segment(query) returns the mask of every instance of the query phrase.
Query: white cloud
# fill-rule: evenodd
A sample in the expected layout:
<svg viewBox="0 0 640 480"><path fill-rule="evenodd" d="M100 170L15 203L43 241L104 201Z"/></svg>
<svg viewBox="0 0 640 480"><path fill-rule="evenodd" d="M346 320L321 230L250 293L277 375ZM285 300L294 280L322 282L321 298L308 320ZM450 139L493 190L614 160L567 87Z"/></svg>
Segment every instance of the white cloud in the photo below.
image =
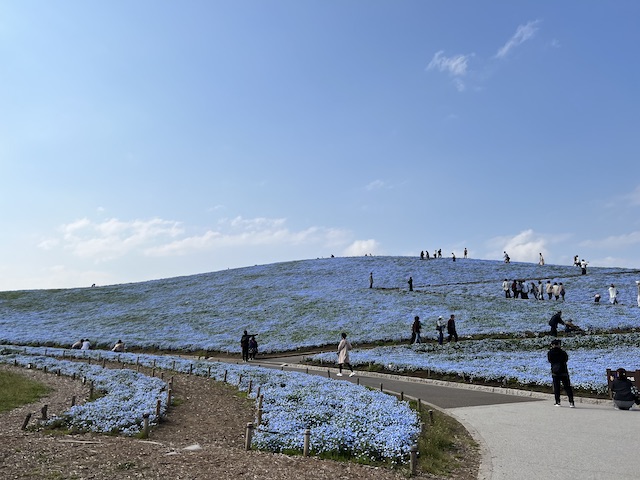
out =
<svg viewBox="0 0 640 480"><path fill-rule="evenodd" d="M448 73L452 76L457 77L466 75L468 66L469 59L472 55L467 55L459 54L451 57L447 57L444 55L444 51L437 51L428 66L427 65L427 70L435 70Z"/></svg>
<svg viewBox="0 0 640 480"><path fill-rule="evenodd" d="M496 237L489 240L490 250L487 258L494 259L503 259L503 252L507 252L512 261L531 262L537 262L541 252L546 257L547 250L546 246L547 242L543 237L537 234L533 230L528 229L512 237Z"/></svg>
<svg viewBox="0 0 640 480"><path fill-rule="evenodd" d="M632 206L639 206L640 204L640 186L636 187L634 191L626 195L625 198L630 204Z"/></svg>
<svg viewBox="0 0 640 480"><path fill-rule="evenodd" d="M539 19L534 21L531 21L524 25L520 25L513 36L499 49L495 56L495 57L500 59L504 58L515 48L526 41L534 37L535 34L538 29Z"/></svg>
<svg viewBox="0 0 640 480"><path fill-rule="evenodd" d="M385 183L381 180L375 180L371 182L365 187L367 191L371 191L381 189L385 187Z"/></svg>
<svg viewBox="0 0 640 480"><path fill-rule="evenodd" d="M375 255L379 254L379 245L377 241L372 239L366 240L358 240L353 242L353 243L343 250L343 256L363 256L366 254L371 254Z"/></svg>
<svg viewBox="0 0 640 480"><path fill-rule="evenodd" d="M638 244L640 244L640 232L637 231L622 235L611 236L598 240L586 240L579 243L580 247L597 248L610 250L614 250Z"/></svg>
<svg viewBox="0 0 640 480"><path fill-rule="evenodd" d="M163 239L176 237L184 232L178 222L159 219L139 220L124 222L117 219L110 219L97 223L85 218L59 227L61 238L45 240L39 244L39 248L50 249L59 245L72 252L75 256L92 259L97 262L110 260L121 257L132 251Z"/></svg>

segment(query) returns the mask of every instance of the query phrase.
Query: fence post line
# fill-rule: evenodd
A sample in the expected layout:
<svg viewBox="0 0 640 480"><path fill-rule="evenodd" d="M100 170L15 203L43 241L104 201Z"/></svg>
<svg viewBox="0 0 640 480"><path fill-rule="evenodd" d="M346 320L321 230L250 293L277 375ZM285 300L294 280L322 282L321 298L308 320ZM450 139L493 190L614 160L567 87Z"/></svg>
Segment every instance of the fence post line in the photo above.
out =
<svg viewBox="0 0 640 480"><path fill-rule="evenodd" d="M410 473L411 475L415 475L417 471L417 456L418 448L415 444L411 446L410 451Z"/></svg>
<svg viewBox="0 0 640 480"><path fill-rule="evenodd" d="M249 451L251 448L251 444L254 426L253 427L253 423L249 422L246 426L245 443L245 450Z"/></svg>
<svg viewBox="0 0 640 480"><path fill-rule="evenodd" d="M24 430L26 429L32 415L32 413L28 413L22 425L21 429Z"/></svg>
<svg viewBox="0 0 640 480"><path fill-rule="evenodd" d="M307 457L309 456L310 444L310 430L308 427L304 432L303 454L303 456Z"/></svg>
<svg viewBox="0 0 640 480"><path fill-rule="evenodd" d="M149 413L145 412L143 415L143 438L148 438L149 436Z"/></svg>

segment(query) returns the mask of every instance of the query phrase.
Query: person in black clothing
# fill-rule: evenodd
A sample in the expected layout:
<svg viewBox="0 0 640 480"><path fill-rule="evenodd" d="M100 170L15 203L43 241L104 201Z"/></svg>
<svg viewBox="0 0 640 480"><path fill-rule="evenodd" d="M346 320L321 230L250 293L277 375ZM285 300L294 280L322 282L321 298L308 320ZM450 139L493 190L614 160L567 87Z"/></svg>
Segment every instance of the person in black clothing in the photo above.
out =
<svg viewBox="0 0 640 480"><path fill-rule="evenodd" d="M447 323L448 341L449 343L453 338L457 343L458 339L458 335L456 330L455 317L453 313Z"/></svg>
<svg viewBox="0 0 640 480"><path fill-rule="evenodd" d="M419 317L420 316L415 316L413 326L412 324L412 329L411 344L416 343L421 343L421 323Z"/></svg>
<svg viewBox="0 0 640 480"><path fill-rule="evenodd" d="M409 286L409 291L413 291L413 280L411 276L410 275L408 282L407 282Z"/></svg>
<svg viewBox="0 0 640 480"><path fill-rule="evenodd" d="M550 335L556 337L558 332L557 330L558 324L566 325L564 324L566 323L562 320L561 315L561 311L556 312L551 318L549 322L549 326L551 327L550 331Z"/></svg>
<svg viewBox="0 0 640 480"><path fill-rule="evenodd" d="M551 347L547 353L548 360L551 365L552 381L555 400L554 406L561 406L560 401L560 390L561 382L567 395L569 402L571 408L575 408L573 392L570 382L569 372L567 367L568 355L561 347L561 341L556 339L551 342Z"/></svg>
<svg viewBox="0 0 640 480"><path fill-rule="evenodd" d="M258 350L258 344L255 335L251 335L248 342L248 352L249 360L255 360Z"/></svg>
<svg viewBox="0 0 640 480"><path fill-rule="evenodd" d="M624 410L628 410L632 407L634 403L640 405L640 399L634 391L634 387L631 381L627 377L625 368L620 368L616 371L617 376L613 381L611 387L614 405L617 409Z"/></svg>
<svg viewBox="0 0 640 480"><path fill-rule="evenodd" d="M250 337L245 329L240 342L242 353L242 357L243 361L249 361L249 341Z"/></svg>

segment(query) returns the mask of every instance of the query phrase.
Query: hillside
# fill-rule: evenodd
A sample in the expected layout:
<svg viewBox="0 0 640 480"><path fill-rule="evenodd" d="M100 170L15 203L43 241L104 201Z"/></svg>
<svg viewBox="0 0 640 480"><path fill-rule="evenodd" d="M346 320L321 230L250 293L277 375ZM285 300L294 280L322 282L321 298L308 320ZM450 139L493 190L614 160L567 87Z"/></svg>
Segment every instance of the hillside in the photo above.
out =
<svg viewBox="0 0 640 480"><path fill-rule="evenodd" d="M636 303L636 280L640 278L640 271L616 268L591 268L584 277L576 267L461 259L422 260L411 257L350 257L309 260L272 264L138 283L77 289L0 292L0 342L18 344L48 344L67 345L84 336L103 348L121 338L129 347L237 352L240 335L244 329L258 336L261 351L285 351L303 347L336 344L341 331L346 331L354 342L398 341L409 338L412 318L418 314L427 325L438 317L455 313L460 336L534 333L548 330L547 322L552 313L561 308L565 317L592 331L628 330L640 326L640 310ZM501 283L506 278L563 282L567 290L566 302L507 299L502 294ZM620 305L607 305L607 288L613 282L618 288ZM415 292L408 292L408 276L413 276ZM593 304L594 293L602 294L602 304ZM374 275L374 288L369 288L369 272Z"/></svg>

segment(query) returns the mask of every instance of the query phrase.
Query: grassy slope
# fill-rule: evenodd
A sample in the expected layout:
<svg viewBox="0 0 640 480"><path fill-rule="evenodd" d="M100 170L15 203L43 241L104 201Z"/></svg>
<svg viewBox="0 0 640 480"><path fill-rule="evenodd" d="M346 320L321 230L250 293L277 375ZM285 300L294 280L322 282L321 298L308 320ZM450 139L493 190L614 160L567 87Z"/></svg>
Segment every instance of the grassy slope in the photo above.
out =
<svg viewBox="0 0 640 480"><path fill-rule="evenodd" d="M257 334L262 351L281 351L310 346L335 344L341 331L348 331L352 340L362 342L406 339L414 314L429 321L456 312L459 334L488 335L548 329L546 323L551 314L561 306L555 302L541 302L503 299L500 284L504 278L563 282L567 288L567 301L561 305L565 318L571 318L584 327L599 329L632 328L640 324L640 312L635 303L635 280L640 278L638 270L589 268L589 275L582 276L577 267L518 263L458 259L457 263L447 259L424 261L411 257L350 257L279 263L141 283L79 289L0 292L0 342L68 345L78 338L87 337L104 348L121 338L130 346L237 352L240 333L245 329ZM611 282L620 287L622 306L608 306L606 289ZM596 291L602 295L604 304L595 307L592 299ZM415 292L407 292L407 278L413 275ZM369 271L374 273L374 288L369 290Z"/></svg>

